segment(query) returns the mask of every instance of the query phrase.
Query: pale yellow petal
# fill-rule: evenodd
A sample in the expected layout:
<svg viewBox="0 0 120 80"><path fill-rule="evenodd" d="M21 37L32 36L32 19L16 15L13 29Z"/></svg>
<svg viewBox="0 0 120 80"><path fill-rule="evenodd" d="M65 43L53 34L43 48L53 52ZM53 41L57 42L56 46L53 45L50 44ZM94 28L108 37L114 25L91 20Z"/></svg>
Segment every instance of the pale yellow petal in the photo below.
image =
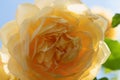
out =
<svg viewBox="0 0 120 80"><path fill-rule="evenodd" d="M83 4L71 4L67 6L67 9L72 12L77 14L81 14L84 15L90 13L90 11L88 7Z"/></svg>
<svg viewBox="0 0 120 80"><path fill-rule="evenodd" d="M54 0L53 4L56 8L56 6L60 8L63 8L63 6L67 6L71 4L74 4L72 5L77 4L81 4L80 0Z"/></svg>
<svg viewBox="0 0 120 80"><path fill-rule="evenodd" d="M27 68L26 58L26 54L28 54L25 52L29 51L25 49L30 47L26 46L25 47L26 43L23 43L25 42L20 40L20 35L18 34L16 34L13 36L12 37L9 41L7 47L10 54L13 58L15 58L18 63L22 65L21 66L25 69Z"/></svg>
<svg viewBox="0 0 120 80"><path fill-rule="evenodd" d="M95 16L98 18L93 21L100 26L103 32L103 34L106 30L108 25L108 21L103 17L98 15Z"/></svg>
<svg viewBox="0 0 120 80"><path fill-rule="evenodd" d="M82 15L84 16L80 16L79 21L79 26L76 27L74 31L84 31L88 33L92 36L93 42L93 44L96 48L98 44L98 40L99 41L104 39L104 32L103 34L102 30L98 24L94 23L93 19L94 21L94 18L90 16L86 16Z"/></svg>
<svg viewBox="0 0 120 80"><path fill-rule="evenodd" d="M6 45L11 37L12 36L18 32L18 27L16 21L12 21L10 22L9 22L3 26L0 30L0 39L1 39L3 44Z"/></svg>
<svg viewBox="0 0 120 80"><path fill-rule="evenodd" d="M26 74L23 70L21 66L16 62L16 59L15 61L12 57L9 61L8 67L10 71L13 75L16 75L14 76L21 79L19 80L29 80L25 77L27 76L23 76Z"/></svg>
<svg viewBox="0 0 120 80"><path fill-rule="evenodd" d="M23 4L18 7L16 16L17 20L17 22L19 25L25 20L30 18L34 16L39 12L39 8L32 4L31 4L25 3L27 4Z"/></svg>
<svg viewBox="0 0 120 80"><path fill-rule="evenodd" d="M52 4L54 0L35 0L35 5L39 7L40 9L44 9L43 8L52 6Z"/></svg>
<svg viewBox="0 0 120 80"><path fill-rule="evenodd" d="M97 76L97 75L99 71L101 66L107 59L110 55L110 51L106 44L105 43L101 41L99 44L99 47L98 52L96 56L92 56L95 57L91 66L91 67L88 68L88 71L87 69L83 75L82 75L81 79L84 80L89 80L87 79L92 80Z"/></svg>
<svg viewBox="0 0 120 80"><path fill-rule="evenodd" d="M50 6L59 7L68 6L66 5L71 4L78 3L76 4L81 3L80 0L35 0L35 5L37 5L40 9Z"/></svg>
<svg viewBox="0 0 120 80"><path fill-rule="evenodd" d="M1 54L0 56L0 80L7 80L11 77L5 72L1 58Z"/></svg>
<svg viewBox="0 0 120 80"><path fill-rule="evenodd" d="M43 9L39 12L37 13L39 14L37 14L33 17L29 19L25 20L24 21L21 25L23 27L20 27L20 32L21 40L25 40L27 37L31 38L26 40L30 40L34 38L36 34L37 36L38 32L42 29L41 28L43 25L45 21L44 17L48 16L48 14L49 16L51 12L52 14L53 8L49 7Z"/></svg>
<svg viewBox="0 0 120 80"><path fill-rule="evenodd" d="M7 80L11 77L9 76L5 73L5 72L3 68L3 65L2 67L0 62L0 80Z"/></svg>
<svg viewBox="0 0 120 80"><path fill-rule="evenodd" d="M97 62L101 62L102 65L106 60L107 60L111 53L111 52L107 45L104 41L101 41L99 44L99 51L97 56L98 58L96 59L102 60Z"/></svg>
<svg viewBox="0 0 120 80"><path fill-rule="evenodd" d="M81 3L81 0L70 0L71 3Z"/></svg>

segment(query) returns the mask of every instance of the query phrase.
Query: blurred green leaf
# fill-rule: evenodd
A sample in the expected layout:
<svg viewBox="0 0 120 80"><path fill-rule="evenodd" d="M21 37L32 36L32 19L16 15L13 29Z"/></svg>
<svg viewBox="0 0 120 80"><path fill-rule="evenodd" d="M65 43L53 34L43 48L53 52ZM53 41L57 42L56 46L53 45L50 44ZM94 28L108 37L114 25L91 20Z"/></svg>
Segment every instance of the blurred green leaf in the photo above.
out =
<svg viewBox="0 0 120 80"><path fill-rule="evenodd" d="M109 39L105 39L105 41L110 49L111 53L110 57L109 58L106 62L107 63L103 64L103 66L112 70L116 70L120 69L120 43L118 41Z"/></svg>
<svg viewBox="0 0 120 80"><path fill-rule="evenodd" d="M95 80L97 80L97 78L92 79Z"/></svg>
<svg viewBox="0 0 120 80"><path fill-rule="evenodd" d="M108 78L104 77L100 79L98 80L108 80Z"/></svg>
<svg viewBox="0 0 120 80"><path fill-rule="evenodd" d="M120 13L119 15L118 13L114 15L112 19L112 26L113 28L118 26L120 23Z"/></svg>
<svg viewBox="0 0 120 80"><path fill-rule="evenodd" d="M99 79L95 78L92 80L108 80L108 78L106 77L104 77Z"/></svg>
<svg viewBox="0 0 120 80"><path fill-rule="evenodd" d="M112 72L112 70L107 68L104 68L104 71L106 74Z"/></svg>

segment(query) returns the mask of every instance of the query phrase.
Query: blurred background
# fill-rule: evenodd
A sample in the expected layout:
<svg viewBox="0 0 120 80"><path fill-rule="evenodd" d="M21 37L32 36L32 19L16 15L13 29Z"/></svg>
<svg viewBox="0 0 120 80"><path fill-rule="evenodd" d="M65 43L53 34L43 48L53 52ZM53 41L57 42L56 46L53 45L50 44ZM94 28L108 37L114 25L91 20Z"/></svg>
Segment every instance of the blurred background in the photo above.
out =
<svg viewBox="0 0 120 80"><path fill-rule="evenodd" d="M83 2L90 8L95 12L100 12L98 11L102 12L103 11L102 15L103 13L103 16L105 11L106 14L104 15L108 15L106 16L110 18L116 13L120 13L120 0L82 0L82 2ZM2 27L5 23L14 19L15 19L16 10L19 4L26 3L34 3L34 0L1 0L0 5L0 27ZM110 78L108 79L111 80L120 80L120 71L111 71L102 67L101 70L98 75L97 78L106 77ZM120 34L119 36L120 32L120 27L118 27L116 28L116 32L115 39L116 39L120 41ZM0 41L0 45L1 47L1 43Z"/></svg>

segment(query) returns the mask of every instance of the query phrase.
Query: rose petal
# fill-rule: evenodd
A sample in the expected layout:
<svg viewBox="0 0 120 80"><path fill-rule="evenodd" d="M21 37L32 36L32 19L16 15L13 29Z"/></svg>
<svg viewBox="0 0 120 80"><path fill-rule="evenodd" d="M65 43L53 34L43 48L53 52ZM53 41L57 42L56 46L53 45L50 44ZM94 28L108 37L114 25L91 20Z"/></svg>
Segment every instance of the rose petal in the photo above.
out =
<svg viewBox="0 0 120 80"><path fill-rule="evenodd" d="M109 56L110 55L110 51L106 44L105 43L101 41L99 44L101 44L99 46L99 50L95 58L94 59L92 64L91 67L88 68L88 71L87 69L83 75L82 75L81 79L86 80L91 79L89 80L93 80L93 78L97 75L99 70L101 66L106 60Z"/></svg>
<svg viewBox="0 0 120 80"><path fill-rule="evenodd" d="M10 76L7 75L4 70L3 65L1 58L1 53L0 56L0 80L8 80Z"/></svg>
<svg viewBox="0 0 120 80"><path fill-rule="evenodd" d="M96 17L98 17L94 22L99 25L102 29L103 33L106 31L108 24L108 22L104 17L96 15Z"/></svg>
<svg viewBox="0 0 120 80"><path fill-rule="evenodd" d="M17 20L17 22L19 25L25 20L30 18L34 16L39 12L39 8L34 5L26 3L27 4L23 4L18 7L16 16Z"/></svg>
<svg viewBox="0 0 120 80"><path fill-rule="evenodd" d="M70 0L71 3L81 3L81 0Z"/></svg>
<svg viewBox="0 0 120 80"><path fill-rule="evenodd" d="M92 16L92 18L88 16L80 16L79 21L80 19L79 24L80 25L76 27L74 31L85 31L89 33L90 34L91 34L93 40L93 44L95 48L98 44L97 45L98 41L103 40L104 36L103 32L102 31L101 26L99 26L99 25L94 23L92 19L94 18Z"/></svg>
<svg viewBox="0 0 120 80"><path fill-rule="evenodd" d="M40 9L44 9L43 8L52 6L62 8L65 6L69 5L68 4L81 3L80 0L66 0L68 1L64 0L35 0L35 5L37 5Z"/></svg>
<svg viewBox="0 0 120 80"><path fill-rule="evenodd" d="M7 75L4 70L2 64L1 66L1 61L0 64L0 80L9 80L10 76Z"/></svg>
<svg viewBox="0 0 120 80"><path fill-rule="evenodd" d="M68 10L77 14L82 14L83 15L91 13L90 12L89 8L83 4L71 4L67 6L67 8Z"/></svg>
<svg viewBox="0 0 120 80"><path fill-rule="evenodd" d="M28 44L23 41L20 41L20 35L18 33L16 34L13 36L12 36L7 45L8 50L11 56L16 59L19 64L22 64L20 65L24 68L22 69L27 69L28 67L26 62L26 58L28 49L26 49L30 47L26 46Z"/></svg>
<svg viewBox="0 0 120 80"><path fill-rule="evenodd" d="M110 51L108 47L105 42L101 41L99 44L99 49L97 57L99 58L97 58L97 62L99 62L101 64L103 64L108 58L109 57L111 52Z"/></svg>
<svg viewBox="0 0 120 80"><path fill-rule="evenodd" d="M46 7L50 7L52 4L54 0L35 0L35 5L36 5L41 9L45 8Z"/></svg>
<svg viewBox="0 0 120 80"><path fill-rule="evenodd" d="M18 64L12 57L9 61L8 67L11 73L16 76L16 77L21 79L22 80L30 80L26 78L27 77L22 74L25 74L25 70L24 72L23 70L19 64Z"/></svg>
<svg viewBox="0 0 120 80"><path fill-rule="evenodd" d="M11 37L13 35L18 32L18 27L16 21L13 21L9 22L3 26L0 30L0 37L4 45L6 45Z"/></svg>

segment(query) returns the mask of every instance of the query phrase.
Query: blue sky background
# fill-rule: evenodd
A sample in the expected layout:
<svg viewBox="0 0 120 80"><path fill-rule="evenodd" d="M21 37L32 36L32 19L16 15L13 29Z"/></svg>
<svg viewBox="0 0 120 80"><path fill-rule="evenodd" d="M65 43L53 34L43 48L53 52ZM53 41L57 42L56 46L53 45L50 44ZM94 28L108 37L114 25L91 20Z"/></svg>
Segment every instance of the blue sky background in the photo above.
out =
<svg viewBox="0 0 120 80"><path fill-rule="evenodd" d="M91 7L96 6L100 6L111 10L115 13L116 13L120 12L120 0L81 0L84 2L89 6Z"/></svg>
<svg viewBox="0 0 120 80"><path fill-rule="evenodd" d="M28 2L26 3L30 2L28 3L34 3L34 0L1 0L0 3L0 27L1 27L7 22L11 20L15 19L16 10L19 4L25 3ZM85 4L91 8L95 6L101 6L102 7L110 10L114 12L112 13L120 13L120 0L82 0ZM103 72L104 71L101 71L99 76L97 77L100 77L104 75ZM108 77L115 75L116 74L111 73ZM0 44L1 46L1 42Z"/></svg>

